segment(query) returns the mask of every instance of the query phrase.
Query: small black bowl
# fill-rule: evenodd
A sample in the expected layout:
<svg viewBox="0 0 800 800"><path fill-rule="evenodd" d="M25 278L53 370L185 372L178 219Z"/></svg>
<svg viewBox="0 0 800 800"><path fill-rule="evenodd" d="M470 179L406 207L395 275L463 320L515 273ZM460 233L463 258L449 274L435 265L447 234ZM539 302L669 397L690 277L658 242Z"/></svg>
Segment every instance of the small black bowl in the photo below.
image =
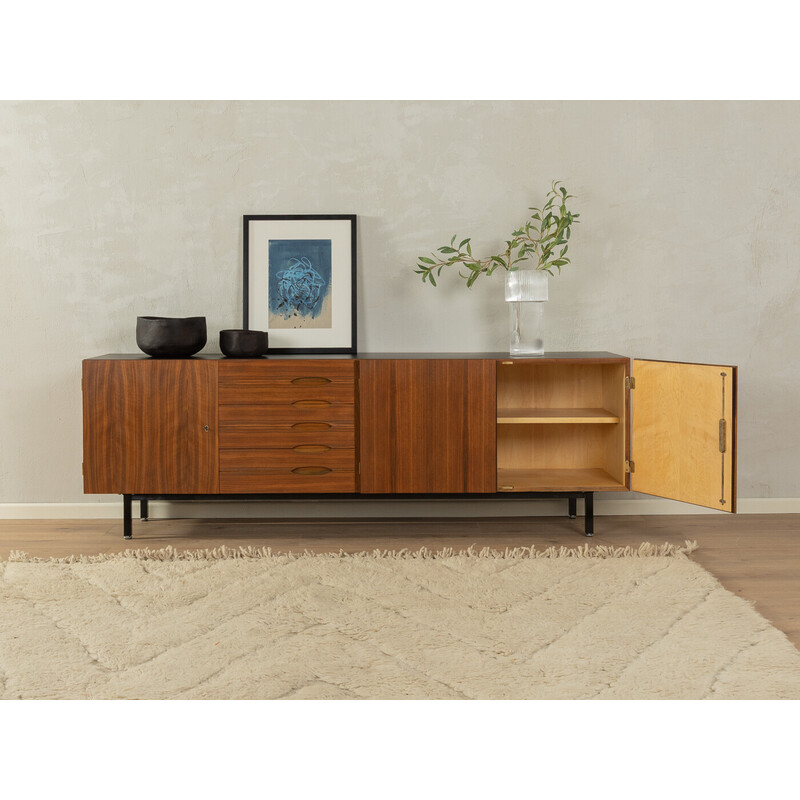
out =
<svg viewBox="0 0 800 800"><path fill-rule="evenodd" d="M152 357L163 358L189 357L200 351L207 342L206 317L175 318L148 316L137 317L136 338L138 347L144 352Z"/></svg>
<svg viewBox="0 0 800 800"><path fill-rule="evenodd" d="M258 358L266 354L268 350L268 333L263 331L240 329L220 330L220 349L225 356L232 358Z"/></svg>

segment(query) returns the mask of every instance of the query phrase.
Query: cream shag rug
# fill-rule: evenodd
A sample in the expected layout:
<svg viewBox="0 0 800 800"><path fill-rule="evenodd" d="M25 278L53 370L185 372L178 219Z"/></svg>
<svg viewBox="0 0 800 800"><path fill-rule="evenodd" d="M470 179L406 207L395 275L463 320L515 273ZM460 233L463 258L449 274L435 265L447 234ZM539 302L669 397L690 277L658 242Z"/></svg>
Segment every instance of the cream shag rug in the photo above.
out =
<svg viewBox="0 0 800 800"><path fill-rule="evenodd" d="M271 698L470 698L491 699L800 698L800 655L788 638L686 556L696 545L683 547L643 545L637 550L608 548L485 550L322 555L273 555L269 550L131 551L118 555L43 561L16 552L0 568L0 698L266 699Z"/></svg>

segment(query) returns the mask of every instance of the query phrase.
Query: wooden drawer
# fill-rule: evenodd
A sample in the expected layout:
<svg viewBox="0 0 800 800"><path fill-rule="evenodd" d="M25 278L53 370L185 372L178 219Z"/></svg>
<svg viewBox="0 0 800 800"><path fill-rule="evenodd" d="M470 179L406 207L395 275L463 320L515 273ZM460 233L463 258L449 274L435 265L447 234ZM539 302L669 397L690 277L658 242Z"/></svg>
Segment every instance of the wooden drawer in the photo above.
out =
<svg viewBox="0 0 800 800"><path fill-rule="evenodd" d="M355 451L351 449L331 449L318 453L298 451L290 448L236 449L220 451L220 471L225 472L241 470L251 471L290 470L299 470L296 474L313 474L307 470L318 468L329 471L346 469L355 472Z"/></svg>
<svg viewBox="0 0 800 800"><path fill-rule="evenodd" d="M290 404L231 405L219 407L219 423L222 428L241 425L261 426L272 425L295 425L312 422L322 422L330 424L354 424L354 406L345 404L339 405L319 405L311 406Z"/></svg>
<svg viewBox="0 0 800 800"><path fill-rule="evenodd" d="M354 405L301 406L293 405L265 405L239 405L221 406L219 410L220 448L292 447L296 445L323 444L338 448L355 448Z"/></svg>
<svg viewBox="0 0 800 800"><path fill-rule="evenodd" d="M336 404L353 406L355 399L354 384L331 384L315 386L298 386L274 384L267 382L253 382L253 385L219 386L219 401L220 405L255 404L277 404L311 408L321 408Z"/></svg>
<svg viewBox="0 0 800 800"><path fill-rule="evenodd" d="M323 377L335 382L353 382L355 374L355 361L311 359L305 359L297 361L273 361L263 359L259 360L224 360L219 362L219 385L230 385L238 383L262 380L289 382L298 378L311 377Z"/></svg>
<svg viewBox="0 0 800 800"><path fill-rule="evenodd" d="M350 423L329 423L316 421L308 423L292 423L261 425L237 425L221 426L219 433L220 447L224 449L273 448L285 448L292 449L296 447L320 445L338 449L353 449L355 445L354 424Z"/></svg>
<svg viewBox="0 0 800 800"><path fill-rule="evenodd" d="M287 469L266 472L229 472L220 474L220 493L261 493L265 494L278 493L354 493L356 489L355 474L351 471L340 471L334 470L324 475L299 475Z"/></svg>
<svg viewBox="0 0 800 800"><path fill-rule="evenodd" d="M300 363L258 362L221 363L219 371L219 404L289 404L298 403L302 406L307 403L309 408L313 408L315 402L330 404L353 404L355 400L355 367L353 362L304 361Z"/></svg>
<svg viewBox="0 0 800 800"><path fill-rule="evenodd" d="M351 449L330 450L323 453L312 453L298 452L292 449L250 449L246 450L224 450L220 452L220 491L225 492L272 493L356 492L355 451Z"/></svg>

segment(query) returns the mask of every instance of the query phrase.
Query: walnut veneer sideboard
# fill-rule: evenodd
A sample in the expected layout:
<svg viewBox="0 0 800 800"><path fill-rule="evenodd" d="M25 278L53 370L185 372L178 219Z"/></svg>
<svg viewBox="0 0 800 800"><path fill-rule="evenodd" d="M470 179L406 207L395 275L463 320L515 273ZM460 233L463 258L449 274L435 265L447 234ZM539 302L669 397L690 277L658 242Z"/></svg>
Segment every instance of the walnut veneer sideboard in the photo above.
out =
<svg viewBox="0 0 800 800"><path fill-rule="evenodd" d="M593 534L593 492L636 491L728 511L736 511L736 367L643 360L602 352L546 354L536 358L513 358L499 354L366 354L354 356L273 356L257 359L231 359L214 355L159 360L140 355L109 355L83 360L84 492L123 495L123 534L132 537L132 501L139 500L142 520L147 518L149 499L182 500L219 498L248 500L289 499L566 497L570 517L576 517L577 498L585 499L585 535Z"/></svg>

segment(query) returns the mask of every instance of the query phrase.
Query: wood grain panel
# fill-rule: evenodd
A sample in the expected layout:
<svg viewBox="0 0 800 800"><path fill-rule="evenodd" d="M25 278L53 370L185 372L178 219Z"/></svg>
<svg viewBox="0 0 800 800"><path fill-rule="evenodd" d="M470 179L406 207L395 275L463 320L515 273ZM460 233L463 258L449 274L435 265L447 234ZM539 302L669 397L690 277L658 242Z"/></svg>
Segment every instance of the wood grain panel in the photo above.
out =
<svg viewBox="0 0 800 800"><path fill-rule="evenodd" d="M86 493L215 493L218 489L217 440L217 362L196 359L144 359L140 360L89 360L84 362L85 458Z"/></svg>
<svg viewBox="0 0 800 800"><path fill-rule="evenodd" d="M604 407L603 380L609 369L613 370L616 365L565 362L544 363L499 363L497 369L497 404L499 409L512 408L593 408Z"/></svg>
<svg viewBox="0 0 800 800"><path fill-rule="evenodd" d="M632 373L636 383L631 395L632 417L631 457L635 465L630 487L636 491L727 511L735 511L736 497L735 475L736 453L736 366L634 360ZM725 419L724 453L720 449L720 419Z"/></svg>
<svg viewBox="0 0 800 800"><path fill-rule="evenodd" d="M219 409L219 420L222 427L226 428L236 425L281 425L324 420L330 423L338 423L352 425L354 421L354 406L350 404L334 405L321 408L312 408L287 404L270 405L266 404L250 404L248 405L221 405Z"/></svg>
<svg viewBox="0 0 800 800"><path fill-rule="evenodd" d="M543 491L619 491L627 488L615 479L602 468L549 469L498 469L498 490L504 492Z"/></svg>
<svg viewBox="0 0 800 800"><path fill-rule="evenodd" d="M269 470L307 466L320 466L338 470L344 469L355 470L355 450L333 449L318 453L311 453L288 448L266 449L221 450L220 455L220 472L227 472L241 470L250 471Z"/></svg>
<svg viewBox="0 0 800 800"><path fill-rule="evenodd" d="M610 472L607 457L608 444L617 439L620 432L618 425L584 425L580 424L554 425L535 425L521 424L499 426L497 436L497 460L499 468L530 469L554 469L601 468Z"/></svg>
<svg viewBox="0 0 800 800"><path fill-rule="evenodd" d="M351 493L356 491L356 480L353 470L335 470L323 475L298 475L287 468L280 470L245 472L247 471L223 472L220 476L220 492L225 493Z"/></svg>
<svg viewBox="0 0 800 800"><path fill-rule="evenodd" d="M614 434L609 434L605 442L605 450L604 469L618 482L628 486L630 476L625 471L625 462L628 457L628 445L630 422L628 399L629 390L625 388L625 379L629 376L630 368L630 361L626 359L623 363L611 366L605 368L603 374L603 407L619 417L619 424L614 427Z"/></svg>
<svg viewBox="0 0 800 800"><path fill-rule="evenodd" d="M115 387L120 371L115 361L86 360L82 362L83 414L83 476L85 493L121 493L123 482L123 446L125 435L123 420L124 408L124 395Z"/></svg>
<svg viewBox="0 0 800 800"><path fill-rule="evenodd" d="M303 360L289 363L263 361L233 362L222 362L219 366L219 404L288 404L306 401L317 401L335 404L353 404L355 391L355 364L351 361L334 362L336 361Z"/></svg>
<svg viewBox="0 0 800 800"><path fill-rule="evenodd" d="M362 493L427 493L494 492L496 479L496 415L495 362L491 360L432 359L428 360L377 360L361 359L359 367L361 489Z"/></svg>
<svg viewBox="0 0 800 800"><path fill-rule="evenodd" d="M255 426L228 426L220 428L219 439L221 449L278 448L320 444L339 449L353 449L355 445L355 430L353 424L330 423L327 430L299 430L289 422L283 425Z"/></svg>
<svg viewBox="0 0 800 800"><path fill-rule="evenodd" d="M334 383L352 383L355 375L355 360L327 360L310 358L292 361L248 360L229 360L221 361L219 367L219 375L220 387L255 382L283 383L291 386L294 380L296 385L302 385L308 381L298 379L317 378L325 378Z"/></svg>
<svg viewBox="0 0 800 800"><path fill-rule="evenodd" d="M519 423L532 424L607 424L618 423L620 420L618 416L603 408L583 408L579 409L557 408L540 409L520 408L511 408L507 409L498 409L497 424L515 424Z"/></svg>
<svg viewBox="0 0 800 800"><path fill-rule="evenodd" d="M277 404L290 405L294 403L315 402L321 405L346 404L354 404L355 387L352 382L348 383L309 386L303 385L272 385L254 381L251 385L243 384L220 386L220 403L224 405L237 404Z"/></svg>

